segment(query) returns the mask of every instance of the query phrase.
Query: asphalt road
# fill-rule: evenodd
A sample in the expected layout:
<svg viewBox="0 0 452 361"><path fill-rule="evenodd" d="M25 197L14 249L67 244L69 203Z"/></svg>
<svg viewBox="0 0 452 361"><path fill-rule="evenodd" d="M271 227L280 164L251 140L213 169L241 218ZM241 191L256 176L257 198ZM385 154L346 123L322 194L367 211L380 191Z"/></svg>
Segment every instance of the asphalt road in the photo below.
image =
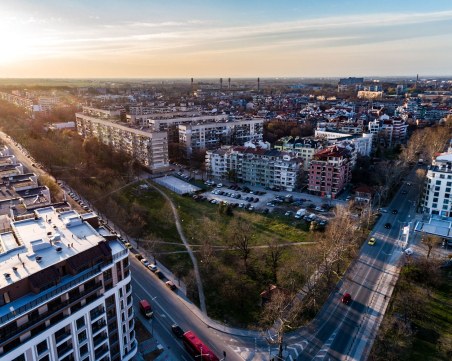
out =
<svg viewBox="0 0 452 361"><path fill-rule="evenodd" d="M403 251L406 247L405 238L402 234L402 229L407 223L412 221L415 214L414 204L418 196L418 189L417 185L408 186L405 182L388 207L388 213L383 213L370 235L378 240L374 246L364 243L359 256L338 287L337 291L332 294L308 329L300 331L300 338L295 335L288 339L294 344L289 350L288 358L303 360L365 360L367 357L392 292L392 288L397 277L397 271L400 258L405 256ZM353 300L349 305L343 304L340 299L344 293L350 293ZM392 224L390 229L384 228L386 223ZM397 210L397 214L393 214L391 210Z"/></svg>
<svg viewBox="0 0 452 361"><path fill-rule="evenodd" d="M185 331L191 330L203 341L209 346L220 359L223 358L223 351L226 351L226 360L232 360L237 361L244 360L232 352L228 345L232 342L236 342L228 335L207 327L197 316L192 313L175 293L165 286L164 282L157 278L151 271L146 268L131 254L130 259L132 276L132 283L135 309L138 311L138 303L140 299L146 298L152 305L154 312L154 318L150 321L142 318L143 322L153 323L153 329L162 345L172 356L171 360L192 360L191 356L185 351L181 341L172 334L171 325L177 323Z"/></svg>

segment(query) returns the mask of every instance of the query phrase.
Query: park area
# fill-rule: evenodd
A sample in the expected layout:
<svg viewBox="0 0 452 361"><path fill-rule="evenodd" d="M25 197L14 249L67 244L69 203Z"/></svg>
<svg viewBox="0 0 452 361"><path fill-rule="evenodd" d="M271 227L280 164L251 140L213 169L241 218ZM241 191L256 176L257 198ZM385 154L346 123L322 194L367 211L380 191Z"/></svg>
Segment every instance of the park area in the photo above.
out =
<svg viewBox="0 0 452 361"><path fill-rule="evenodd" d="M285 219L281 216L255 213L235 208L232 212L227 212L219 206L207 202L195 201L191 196L181 196L162 187L160 189L170 196L177 208L185 234L197 258L203 282L209 316L237 325L247 325L255 323L259 317L261 299L259 295L273 284L283 287L301 286L305 278L304 273L308 269L299 266L301 254L310 254L314 233L309 233L306 224L302 221ZM138 240L140 248L144 248L186 283L188 296L196 303L198 295L191 262L178 235L170 205L160 193L152 187L136 184L126 188L114 196L120 203L127 204L126 208L133 209L139 219L136 225L141 225Z"/></svg>

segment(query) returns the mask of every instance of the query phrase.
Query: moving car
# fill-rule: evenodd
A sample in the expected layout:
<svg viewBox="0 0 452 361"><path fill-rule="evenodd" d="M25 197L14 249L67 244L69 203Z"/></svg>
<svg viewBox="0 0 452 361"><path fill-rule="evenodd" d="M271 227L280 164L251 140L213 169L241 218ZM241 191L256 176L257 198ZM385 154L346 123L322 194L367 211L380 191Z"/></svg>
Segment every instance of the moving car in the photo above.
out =
<svg viewBox="0 0 452 361"><path fill-rule="evenodd" d="M183 329L178 325L177 324L173 324L171 327L171 330L177 338L182 338L182 336L184 333Z"/></svg>
<svg viewBox="0 0 452 361"><path fill-rule="evenodd" d="M375 245L376 241L377 240L373 237L371 237L368 242L368 244L372 246Z"/></svg>
<svg viewBox="0 0 452 361"><path fill-rule="evenodd" d="M348 305L352 300L351 295L348 293L344 293L344 294L341 299L341 302Z"/></svg>
<svg viewBox="0 0 452 361"><path fill-rule="evenodd" d="M139 305L140 311L146 318L150 318L154 315L153 314L152 308L149 302L145 299L139 301Z"/></svg>

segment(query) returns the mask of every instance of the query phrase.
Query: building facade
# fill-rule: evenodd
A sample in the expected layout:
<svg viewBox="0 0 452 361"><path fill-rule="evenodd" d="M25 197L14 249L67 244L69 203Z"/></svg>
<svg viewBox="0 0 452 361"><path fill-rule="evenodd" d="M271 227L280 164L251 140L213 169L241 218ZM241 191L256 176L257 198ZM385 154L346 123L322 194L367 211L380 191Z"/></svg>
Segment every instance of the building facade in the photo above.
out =
<svg viewBox="0 0 452 361"><path fill-rule="evenodd" d="M112 122L108 118L104 119L99 118L83 113L76 113L77 132L83 137L95 137L101 142L110 146L119 151L125 151L146 167L153 171L164 169L169 166L168 153L168 138L166 132L149 132L125 126L118 123ZM106 113L100 113L104 118Z"/></svg>
<svg viewBox="0 0 452 361"><path fill-rule="evenodd" d="M281 152L274 150L268 150L256 148L234 147L223 147L217 150L207 151L206 156L206 168L209 174L213 177L223 179L229 178L236 181L248 183L252 185L258 185L270 188L279 188L289 191L293 191L296 187L299 174L303 166L303 160L300 158L292 157L289 153Z"/></svg>
<svg viewBox="0 0 452 361"><path fill-rule="evenodd" d="M308 187L309 191L313 192L322 196L334 198L341 192L345 185L351 181L352 164L350 151L345 148L333 145L316 153L311 161L309 171L309 183Z"/></svg>
<svg viewBox="0 0 452 361"><path fill-rule="evenodd" d="M232 121L181 125L178 126L179 141L186 149L189 155L195 150L199 150L203 149L210 150L217 149L224 145L243 145L247 142L258 142L263 140L263 127L264 119L260 118L251 118L247 119L241 119Z"/></svg>
<svg viewBox="0 0 452 361"><path fill-rule="evenodd" d="M309 165L311 160L316 152L323 147L324 143L322 140L310 138L289 137L285 137L278 140L275 144L274 148L279 151L286 152L293 154L297 157L303 159L303 168L306 172L309 168Z"/></svg>
<svg viewBox="0 0 452 361"><path fill-rule="evenodd" d="M26 361L47 361L130 360L138 350L135 337L128 252L124 245L105 228L100 226L97 216L93 214L80 215L73 210L61 211L50 207L37 210L31 218L11 222L11 230L0 235L0 353L1 360Z"/></svg>
<svg viewBox="0 0 452 361"><path fill-rule="evenodd" d="M423 201L424 211L433 215L438 215L446 217L452 217L452 153L444 153L436 158L433 163L429 168L426 177L426 183L423 196Z"/></svg>

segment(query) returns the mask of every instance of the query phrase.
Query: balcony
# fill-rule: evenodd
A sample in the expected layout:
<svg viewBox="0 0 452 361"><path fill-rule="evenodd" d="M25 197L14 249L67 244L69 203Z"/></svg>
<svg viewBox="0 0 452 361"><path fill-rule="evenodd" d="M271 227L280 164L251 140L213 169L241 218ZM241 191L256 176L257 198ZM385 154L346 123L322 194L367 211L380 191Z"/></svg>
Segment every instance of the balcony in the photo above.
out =
<svg viewBox="0 0 452 361"><path fill-rule="evenodd" d="M93 335L97 334L98 332L106 327L106 323L105 320L100 320L102 321L99 321L92 326L92 329Z"/></svg>
<svg viewBox="0 0 452 361"><path fill-rule="evenodd" d="M95 359L97 360L101 358L103 356L108 352L109 352L109 349L107 345L104 345L95 350Z"/></svg>

